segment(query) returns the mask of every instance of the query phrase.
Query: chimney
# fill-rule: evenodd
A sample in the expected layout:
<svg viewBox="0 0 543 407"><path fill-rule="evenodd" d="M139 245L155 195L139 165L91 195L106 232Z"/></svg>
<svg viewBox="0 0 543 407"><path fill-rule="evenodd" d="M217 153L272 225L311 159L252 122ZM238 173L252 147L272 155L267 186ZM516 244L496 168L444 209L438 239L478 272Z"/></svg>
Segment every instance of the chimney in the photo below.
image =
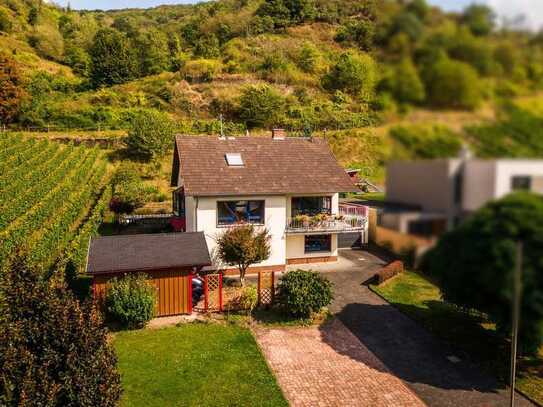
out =
<svg viewBox="0 0 543 407"><path fill-rule="evenodd" d="M275 140L284 140L286 135L285 134L285 130L280 128L273 128L272 131L272 139Z"/></svg>

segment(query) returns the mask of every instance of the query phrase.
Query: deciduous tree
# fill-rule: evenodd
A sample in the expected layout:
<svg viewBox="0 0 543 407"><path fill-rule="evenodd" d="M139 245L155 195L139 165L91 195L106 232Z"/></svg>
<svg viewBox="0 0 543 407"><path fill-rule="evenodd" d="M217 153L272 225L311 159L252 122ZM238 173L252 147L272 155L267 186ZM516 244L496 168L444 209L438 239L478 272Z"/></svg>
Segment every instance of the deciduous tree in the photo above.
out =
<svg viewBox="0 0 543 407"><path fill-rule="evenodd" d="M24 261L18 260L0 274L0 360L2 383L0 387L0 404L5 405L116 406L121 394L120 376L116 368L116 357L107 337L107 331L103 326L100 315L91 303L81 305L68 291L62 283L44 278L42 270L32 269L24 265Z"/></svg>
<svg viewBox="0 0 543 407"><path fill-rule="evenodd" d="M6 54L0 53L0 123L9 123L15 120L20 110L23 100L26 95L23 87L21 74L15 61Z"/></svg>
<svg viewBox="0 0 543 407"><path fill-rule="evenodd" d="M244 286L246 270L253 264L261 262L269 258L271 252L270 243L271 238L268 231L264 229L260 231L255 230L254 226L250 224L241 225L228 229L221 235L217 238L218 255L221 260L230 265L237 266L239 270L241 284Z"/></svg>
<svg viewBox="0 0 543 407"><path fill-rule="evenodd" d="M522 297L519 340L525 353L534 353L543 343L543 266L540 259L543 248L543 199L539 196L526 193L518 193L488 204L455 230L443 236L436 247L426 255L423 269L437 279L445 299L461 307L476 309L487 314L491 320L495 322L499 331L507 336L511 327L511 312L513 292L513 275L515 267L516 244L520 240L524 246L522 283L524 288Z"/></svg>

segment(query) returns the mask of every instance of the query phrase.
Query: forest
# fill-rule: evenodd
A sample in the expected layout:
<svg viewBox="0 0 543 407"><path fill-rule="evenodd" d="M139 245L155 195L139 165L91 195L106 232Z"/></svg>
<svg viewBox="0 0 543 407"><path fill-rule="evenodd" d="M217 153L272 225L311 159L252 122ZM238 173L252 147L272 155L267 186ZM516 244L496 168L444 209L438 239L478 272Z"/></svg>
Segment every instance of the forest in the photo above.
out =
<svg viewBox="0 0 543 407"><path fill-rule="evenodd" d="M122 136L138 115L149 113L169 123L180 133L219 133L221 125L227 134L262 133L272 127L284 127L293 135L324 134L329 140L343 165L366 168L369 178L381 179L383 163L390 158L405 157L432 158L454 154L466 143L481 157L510 156L539 156L543 153L541 104L538 97L543 81L543 35L498 24L494 12L486 6L472 5L460 13L447 13L421 0L221 0L195 4L112 11L80 11L31 0L0 0L0 124L13 131L104 132L111 136Z"/></svg>

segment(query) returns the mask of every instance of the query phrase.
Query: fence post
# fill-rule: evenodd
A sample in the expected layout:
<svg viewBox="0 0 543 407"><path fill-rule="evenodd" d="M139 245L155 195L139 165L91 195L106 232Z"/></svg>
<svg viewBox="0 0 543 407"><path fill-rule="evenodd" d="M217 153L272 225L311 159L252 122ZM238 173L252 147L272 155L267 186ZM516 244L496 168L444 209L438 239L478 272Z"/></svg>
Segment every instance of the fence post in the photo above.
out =
<svg viewBox="0 0 543 407"><path fill-rule="evenodd" d="M208 309L208 298L209 294L208 287L208 277L206 274L204 277L204 299L205 297L204 307L207 313Z"/></svg>
<svg viewBox="0 0 543 407"><path fill-rule="evenodd" d="M222 312L223 310L223 292L222 288L223 284L223 277L222 273L218 273L219 277L219 311Z"/></svg>

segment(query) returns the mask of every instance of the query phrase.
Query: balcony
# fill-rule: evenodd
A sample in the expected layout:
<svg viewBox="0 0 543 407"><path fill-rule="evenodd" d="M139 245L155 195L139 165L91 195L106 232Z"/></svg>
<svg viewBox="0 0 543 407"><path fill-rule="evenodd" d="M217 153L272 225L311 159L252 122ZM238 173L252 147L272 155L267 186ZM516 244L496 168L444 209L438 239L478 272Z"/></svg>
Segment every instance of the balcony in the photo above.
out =
<svg viewBox="0 0 543 407"><path fill-rule="evenodd" d="M341 213L337 215L331 215L324 213L318 214L314 216L303 215L287 218L286 233L293 234L324 233L344 233L355 232L364 230L367 221L367 217L361 215L351 214L345 214Z"/></svg>

